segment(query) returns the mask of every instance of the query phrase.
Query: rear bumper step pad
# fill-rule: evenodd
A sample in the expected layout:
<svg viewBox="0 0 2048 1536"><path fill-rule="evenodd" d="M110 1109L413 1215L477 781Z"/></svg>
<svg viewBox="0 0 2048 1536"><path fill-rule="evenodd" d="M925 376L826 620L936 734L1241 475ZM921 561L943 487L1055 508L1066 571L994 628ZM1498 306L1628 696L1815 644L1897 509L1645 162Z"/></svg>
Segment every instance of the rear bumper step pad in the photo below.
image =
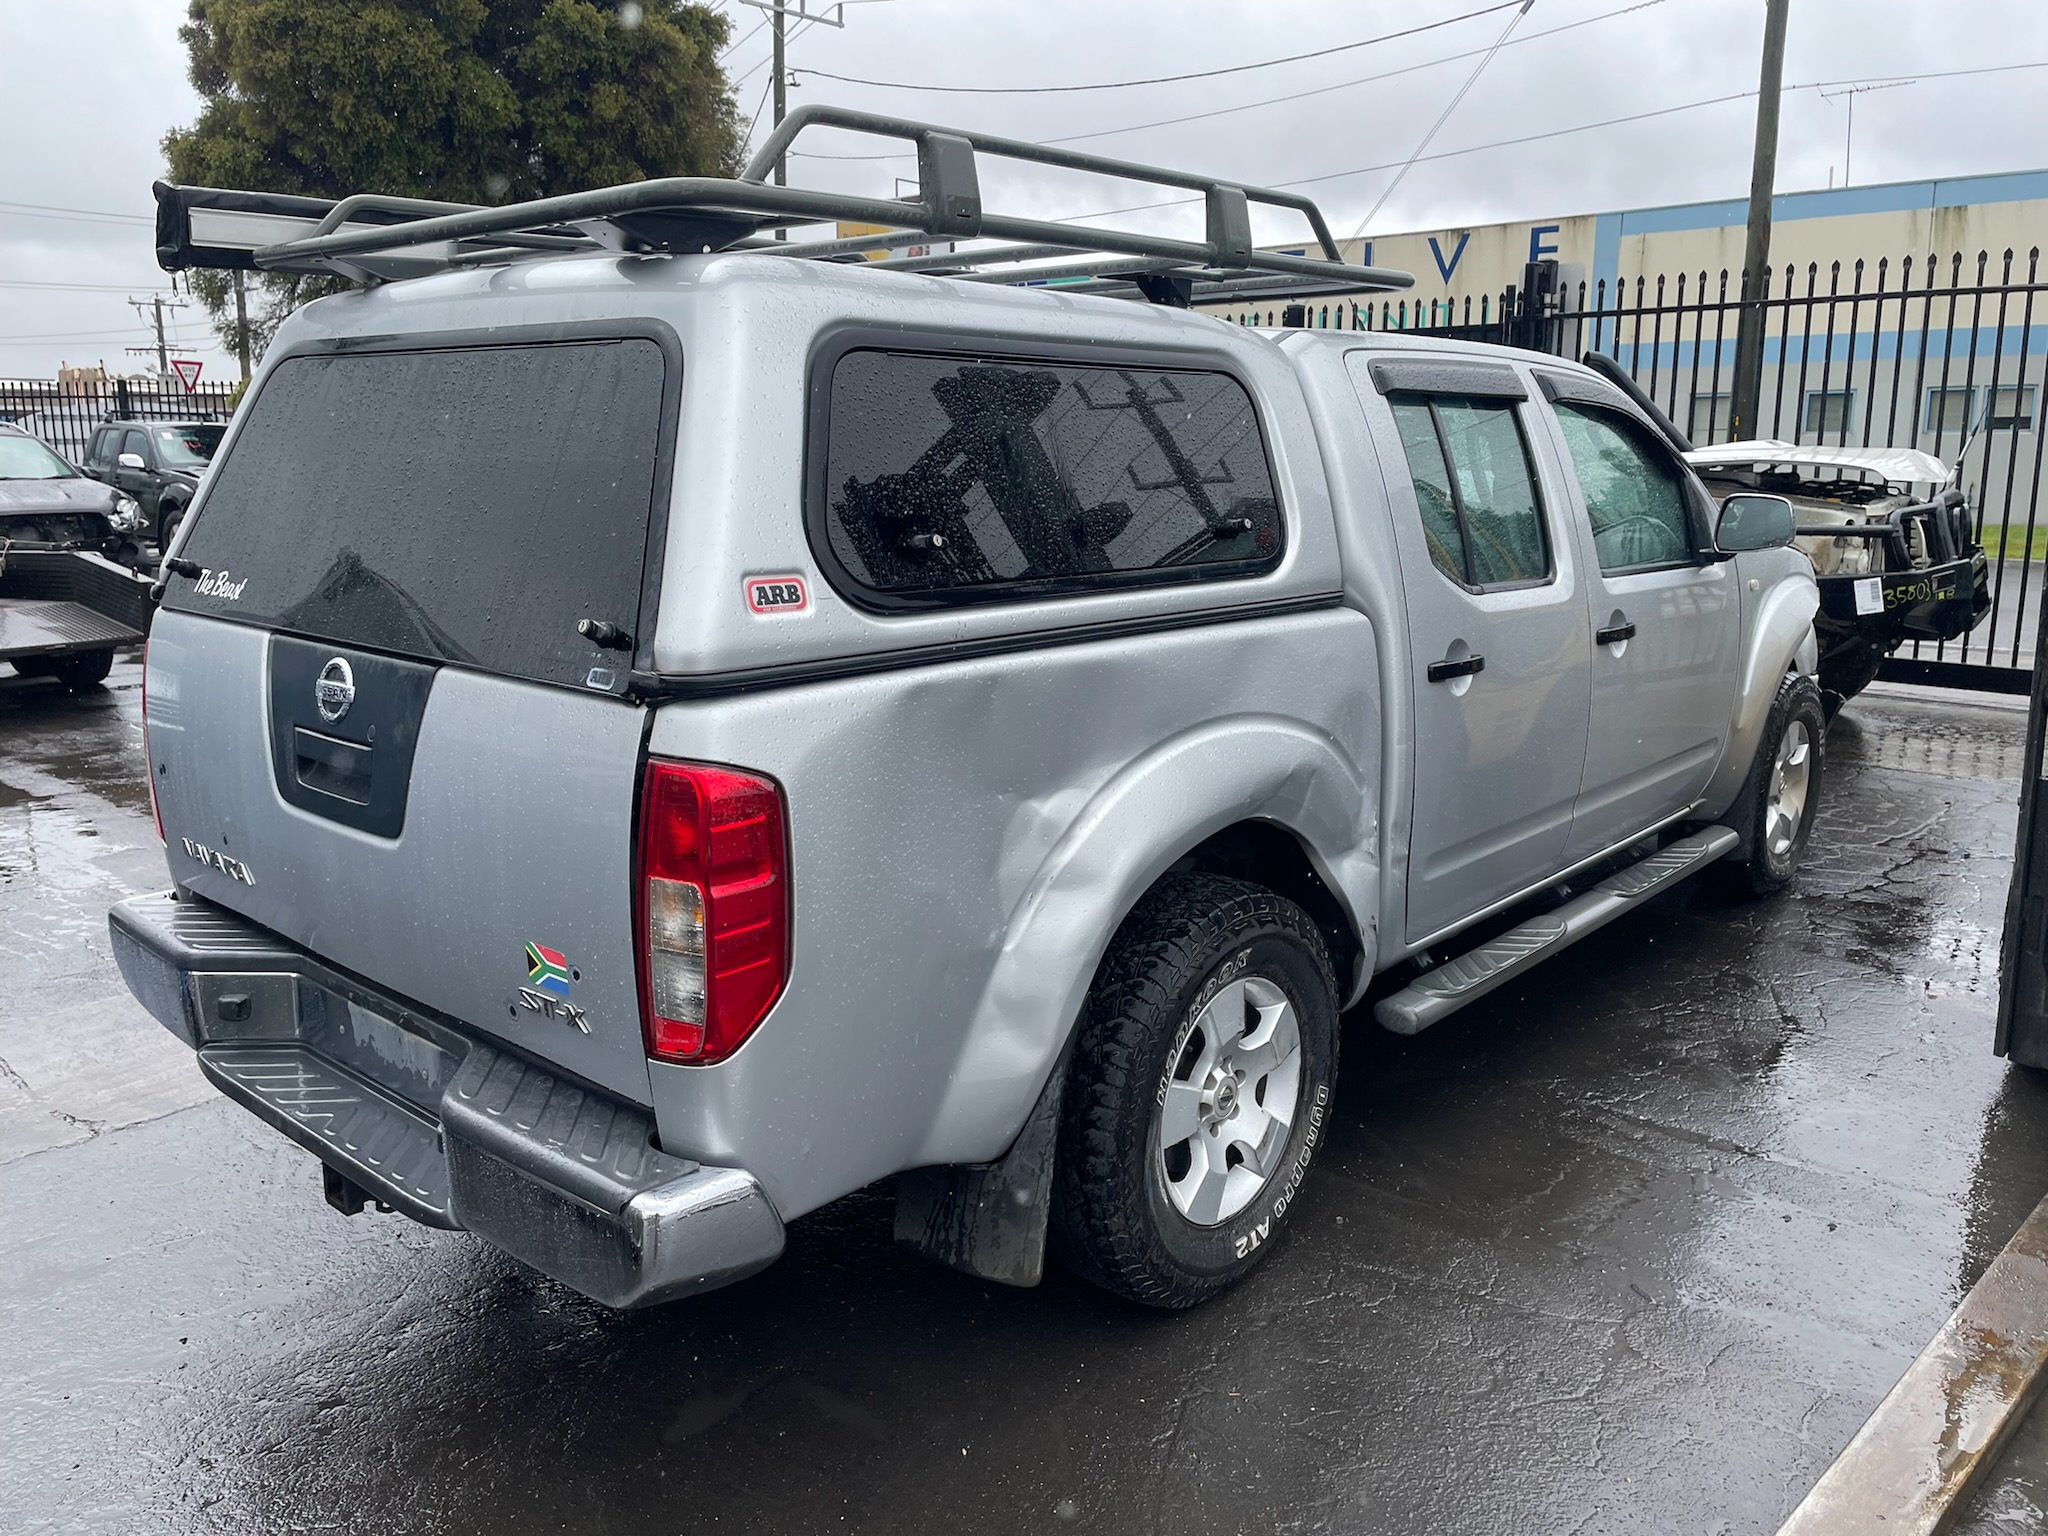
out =
<svg viewBox="0 0 2048 1536"><path fill-rule="evenodd" d="M197 1050L201 1069L223 1092L310 1150L362 1192L428 1225L473 1231L550 1276L611 1307L643 1306L729 1283L772 1263L784 1245L782 1221L757 1181L743 1170L705 1166L659 1150L649 1112L561 1077L349 978L236 914L183 894L164 893L125 900L109 913L114 953L131 990L156 1019ZM367 1032L391 1047L338 1058Z"/></svg>
<svg viewBox="0 0 2048 1536"><path fill-rule="evenodd" d="M1592 890L1441 965L1376 1005L1375 1017L1387 1030L1406 1035L1416 1034L1640 904L1644 900L1731 852L1739 842L1738 834L1726 827L1711 827L1674 842L1600 881Z"/></svg>
<svg viewBox="0 0 2048 1536"><path fill-rule="evenodd" d="M363 1190L425 1225L460 1230L450 1210L448 1170L438 1126L427 1116L303 1046L281 1042L250 1043L207 1045L197 1053L201 1070L218 1088L315 1154Z"/></svg>

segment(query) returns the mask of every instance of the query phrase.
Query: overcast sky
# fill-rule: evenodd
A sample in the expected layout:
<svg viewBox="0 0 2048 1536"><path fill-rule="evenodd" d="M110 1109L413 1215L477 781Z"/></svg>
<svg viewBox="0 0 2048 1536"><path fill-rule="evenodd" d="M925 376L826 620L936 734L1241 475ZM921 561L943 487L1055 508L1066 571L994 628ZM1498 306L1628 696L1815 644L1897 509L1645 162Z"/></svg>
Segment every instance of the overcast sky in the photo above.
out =
<svg viewBox="0 0 2048 1536"><path fill-rule="evenodd" d="M846 27L800 27L789 48L791 67L890 83L870 86L803 74L791 98L882 110L1275 185L1304 180L1341 237L1353 234L1395 177L1391 169L1412 155L1515 13L1505 10L1317 58L1195 80L1101 90L991 94L910 90L902 86L1049 87L1208 71L1356 42L1481 10L1488 0L865 0L845 6ZM1369 223L1373 235L1745 195L1754 98L1690 105L1755 90L1762 0L1537 0L1428 145L1431 156L1538 134L1530 142L1417 162ZM184 0L0 0L0 376L49 377L60 362L142 366L123 350L150 340L126 299L169 290L153 259L148 184L163 172L159 139L198 112L176 35ZM1842 181L1850 99L1809 85L1919 75L1917 83L1855 94L1852 178L1858 183L2048 167L2048 68L1935 79L1937 72L2048 62L2048 9L2037 0L1793 0L1785 96L1777 188L1783 192ZM1154 201L1156 194L1119 182L1039 172L986 176L990 205L1040 215L1075 215ZM768 76L764 14L737 0L718 0L736 26L727 62L746 118L761 108ZM791 181L889 194L914 161L798 157ZM203 358L210 376L232 373L196 307L171 313L175 354ZM874 154L875 144L819 136L820 154ZM1166 229L1193 213L1171 208L1122 216ZM1626 124L1558 134L1583 125L1661 112ZM1291 239L1299 230L1273 225L1260 238Z"/></svg>

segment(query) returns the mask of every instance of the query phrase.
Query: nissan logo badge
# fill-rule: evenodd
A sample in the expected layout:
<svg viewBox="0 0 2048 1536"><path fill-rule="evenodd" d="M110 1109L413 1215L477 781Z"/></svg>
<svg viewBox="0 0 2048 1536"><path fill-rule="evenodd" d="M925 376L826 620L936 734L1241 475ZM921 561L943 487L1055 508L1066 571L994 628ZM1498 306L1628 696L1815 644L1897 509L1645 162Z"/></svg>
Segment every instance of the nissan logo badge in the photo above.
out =
<svg viewBox="0 0 2048 1536"><path fill-rule="evenodd" d="M335 657L327 661L320 672L315 689L316 703L321 719L330 724L338 723L349 711L356 695L351 666L345 658Z"/></svg>

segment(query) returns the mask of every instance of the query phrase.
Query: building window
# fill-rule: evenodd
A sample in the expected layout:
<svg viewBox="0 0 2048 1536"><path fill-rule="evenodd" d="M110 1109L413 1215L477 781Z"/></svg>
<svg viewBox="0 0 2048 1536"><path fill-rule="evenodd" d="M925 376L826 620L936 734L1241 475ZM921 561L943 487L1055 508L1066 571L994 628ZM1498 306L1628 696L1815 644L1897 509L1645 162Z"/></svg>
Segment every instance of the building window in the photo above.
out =
<svg viewBox="0 0 2048 1536"><path fill-rule="evenodd" d="M1723 433L1732 426L1732 397L1728 392L1693 396L1688 434L1695 444L1711 444L1722 440Z"/></svg>
<svg viewBox="0 0 2048 1536"><path fill-rule="evenodd" d="M1972 430L2032 430L2036 406L2036 386L2005 385L1985 390L1987 416L1980 420L1977 415L1978 389L1965 386L1936 387L1928 391L1924 430L1941 435L1967 436Z"/></svg>
<svg viewBox="0 0 2048 1536"><path fill-rule="evenodd" d="M2036 390L2034 386L2000 386L1992 390L1988 426L1992 430L2031 430L2034 423Z"/></svg>
<svg viewBox="0 0 2048 1536"><path fill-rule="evenodd" d="M1846 433L1852 424L1853 412L1853 392L1847 390L1809 391L1805 397L1804 432L1825 435Z"/></svg>
<svg viewBox="0 0 2048 1536"><path fill-rule="evenodd" d="M1934 387L1928 390L1924 429L1938 435L1967 433L1970 425L1975 392L1971 387Z"/></svg>

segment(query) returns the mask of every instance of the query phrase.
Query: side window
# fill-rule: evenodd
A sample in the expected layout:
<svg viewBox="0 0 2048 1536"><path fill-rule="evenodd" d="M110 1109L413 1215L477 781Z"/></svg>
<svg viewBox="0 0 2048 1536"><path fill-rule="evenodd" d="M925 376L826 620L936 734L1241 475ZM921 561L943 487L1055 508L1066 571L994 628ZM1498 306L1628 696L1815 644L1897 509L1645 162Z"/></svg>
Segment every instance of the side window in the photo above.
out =
<svg viewBox="0 0 2048 1536"><path fill-rule="evenodd" d="M1253 574L1272 567L1282 554L1283 531L1269 464L1251 399L1234 377L1214 372L1105 367L855 350L836 361L830 383L822 491L821 528L838 565L859 585L902 602L972 601L1022 593Z"/></svg>
<svg viewBox="0 0 2048 1536"><path fill-rule="evenodd" d="M138 430L131 429L126 432L122 441L121 452L138 454L144 460L145 466L150 462L150 455L146 434Z"/></svg>
<svg viewBox="0 0 2048 1536"><path fill-rule="evenodd" d="M1390 399L1417 496L1426 541L1433 561L1450 578L1473 589L1540 582L1551 575L1549 552L1530 459L1513 401L1453 396L1396 395Z"/></svg>
<svg viewBox="0 0 2048 1536"><path fill-rule="evenodd" d="M95 431L87 450L86 458L89 465L95 467L109 467L114 456L113 442L120 434L112 428L102 428Z"/></svg>
<svg viewBox="0 0 2048 1536"><path fill-rule="evenodd" d="M1591 522L1600 568L1608 573L1689 562L1693 557L1684 489L1675 466L1643 426L1616 412L1559 400L1555 407Z"/></svg>

